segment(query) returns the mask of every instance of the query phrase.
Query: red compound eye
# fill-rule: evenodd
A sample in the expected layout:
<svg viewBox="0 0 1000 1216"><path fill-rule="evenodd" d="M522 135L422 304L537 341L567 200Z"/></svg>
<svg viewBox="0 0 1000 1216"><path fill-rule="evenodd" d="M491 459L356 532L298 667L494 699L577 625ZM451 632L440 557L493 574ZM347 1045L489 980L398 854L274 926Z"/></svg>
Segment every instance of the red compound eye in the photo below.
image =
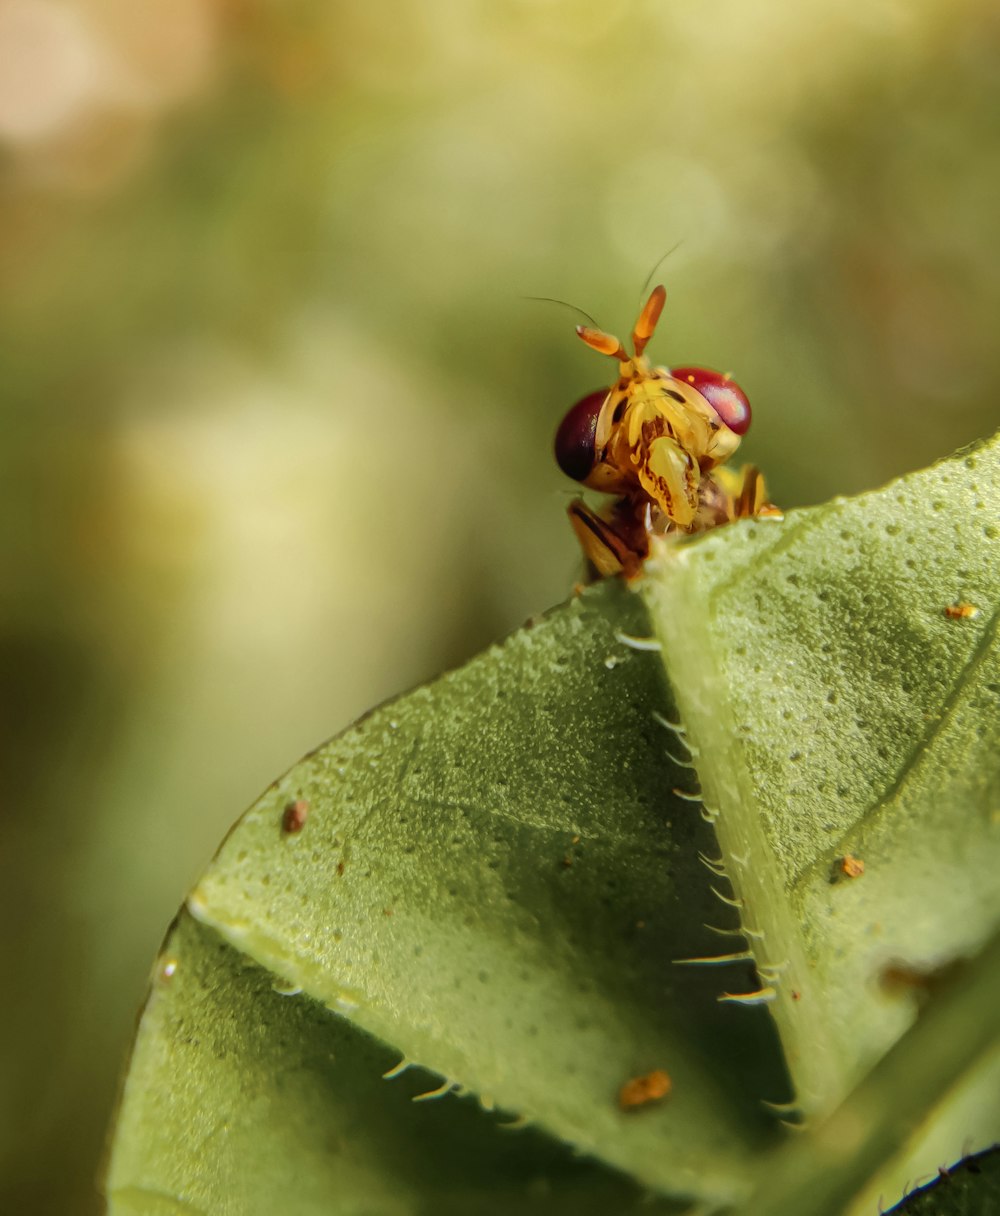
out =
<svg viewBox="0 0 1000 1216"><path fill-rule="evenodd" d="M751 409L749 401L742 389L728 376L708 369L696 367L671 368L670 374L676 379L692 385L708 402L725 426L738 435L742 435L748 430L751 420Z"/></svg>
<svg viewBox="0 0 1000 1216"><path fill-rule="evenodd" d="M585 480L593 467L595 458L595 438L598 419L602 406L608 395L608 389L596 390L579 400L565 415L555 436L555 454L557 462L564 473L578 481Z"/></svg>

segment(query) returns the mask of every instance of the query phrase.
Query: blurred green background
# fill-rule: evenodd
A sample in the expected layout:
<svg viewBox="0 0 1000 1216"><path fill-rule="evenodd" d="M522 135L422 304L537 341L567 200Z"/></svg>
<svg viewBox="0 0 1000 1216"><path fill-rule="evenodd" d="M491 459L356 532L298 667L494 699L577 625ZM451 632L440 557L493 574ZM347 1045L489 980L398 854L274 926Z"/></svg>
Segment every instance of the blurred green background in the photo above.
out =
<svg viewBox="0 0 1000 1216"><path fill-rule="evenodd" d="M376 702L454 665L569 592L578 562L564 510L572 489L551 461L551 436L565 409L613 370L574 338L572 313L522 297L555 295L589 309L606 329L628 330L647 274L666 248L667 309L652 354L734 371L756 407L745 453L764 467L779 504L804 504L873 486L996 429L1000 419L1000 11L991 0L436 0L389 3L226 0L5 0L0 6L0 494L0 652L4 677L0 900L4 923L0 1050L0 1212L94 1213L101 1146L150 960L176 906L234 817L279 771Z"/></svg>

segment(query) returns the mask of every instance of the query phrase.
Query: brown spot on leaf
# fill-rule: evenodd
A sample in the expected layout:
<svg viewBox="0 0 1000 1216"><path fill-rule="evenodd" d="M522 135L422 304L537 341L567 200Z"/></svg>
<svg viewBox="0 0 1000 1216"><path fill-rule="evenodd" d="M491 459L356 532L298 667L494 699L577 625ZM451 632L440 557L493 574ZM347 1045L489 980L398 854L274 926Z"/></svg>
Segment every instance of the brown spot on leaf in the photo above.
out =
<svg viewBox="0 0 1000 1216"><path fill-rule="evenodd" d="M285 807L282 818L282 828L285 833L293 834L301 831L305 824L309 813L309 802L303 799L297 799Z"/></svg>

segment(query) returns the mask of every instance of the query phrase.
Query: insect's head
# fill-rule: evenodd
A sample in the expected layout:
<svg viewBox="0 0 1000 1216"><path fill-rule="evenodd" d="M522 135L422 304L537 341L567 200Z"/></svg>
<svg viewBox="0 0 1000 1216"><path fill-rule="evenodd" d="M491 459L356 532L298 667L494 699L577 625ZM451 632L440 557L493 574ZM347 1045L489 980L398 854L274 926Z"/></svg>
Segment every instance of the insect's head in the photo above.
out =
<svg viewBox="0 0 1000 1216"><path fill-rule="evenodd" d="M617 337L596 328L577 326L577 334L590 348L619 360L619 377L610 389L595 390L579 400L565 415L555 437L556 460L563 472L591 488L613 493L627 492L628 483L621 473L600 460L599 455L605 448L629 398L643 380L655 379L677 381L688 393L692 388L708 408L709 414L737 437L748 431L751 419L750 405L745 393L728 375L704 368L688 366L671 369L653 369L644 356L645 349L656 328L665 300L665 288L656 286L639 315L631 335L634 354L630 355Z"/></svg>

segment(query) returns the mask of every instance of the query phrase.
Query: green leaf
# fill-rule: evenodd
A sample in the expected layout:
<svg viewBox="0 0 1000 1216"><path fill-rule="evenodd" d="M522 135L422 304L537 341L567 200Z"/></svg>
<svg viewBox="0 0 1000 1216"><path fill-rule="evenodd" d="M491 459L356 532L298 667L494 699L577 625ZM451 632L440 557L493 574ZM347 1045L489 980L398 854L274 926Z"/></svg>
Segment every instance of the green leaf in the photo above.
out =
<svg viewBox="0 0 1000 1216"><path fill-rule="evenodd" d="M717 974L673 965L672 959L717 952L717 940L702 924L725 916L697 856L714 845L695 804L669 792L692 778L666 755L667 733L654 717L674 712L656 655L633 650L615 636L647 629L641 600L612 583L580 596L453 674L377 711L295 767L239 823L188 901L195 916L250 958L414 1061L494 1105L668 1194L730 1202L747 1192L752 1160L779 1136L757 1099L787 1097L783 1068L767 1015L719 1006ZM116 1195L138 1187L183 1197L202 1185L204 1156L178 1152L175 1139L146 1143L160 1116L149 1095L157 1083L132 1071L108 1185ZM658 1068L668 1071L675 1087L669 1101L627 1114L616 1099L624 1081ZM187 1066L205 1109L206 1135L223 1145L224 1112L217 1111L212 1051ZM162 1088L176 1072L169 1046L154 1046L172 1027L146 1013L137 1048L163 1063ZM282 832L283 810L300 798L310 806L299 833ZM163 1153L182 1158L163 1171Z"/></svg>
<svg viewBox="0 0 1000 1216"><path fill-rule="evenodd" d="M762 1174L762 1183L746 1210L756 1216L842 1216L852 1198L860 1194L885 1163L901 1152L948 1090L968 1078L987 1082L995 1113L1000 1086L1000 933L975 961L951 974L914 1025L829 1119L776 1155ZM879 1206L879 1190L870 1186L868 1195L850 1211L869 1214ZM944 1162L932 1157L917 1168L926 1177Z"/></svg>
<svg viewBox="0 0 1000 1216"><path fill-rule="evenodd" d="M532 1130L510 1131L468 1098L419 1103L412 1097L435 1087L435 1080L418 1068L391 1082L381 1077L397 1060L393 1052L307 997L276 988L274 976L251 962L185 913L173 932L151 994L135 1050L116 1139L109 1208L117 1216L190 1216L196 1212L407 1215L430 1210L445 1215L567 1212L672 1212L672 1204L646 1201L637 1186L595 1164L575 1159L567 1150Z"/></svg>
<svg viewBox="0 0 1000 1216"><path fill-rule="evenodd" d="M886 1216L1000 1216L1000 1146L964 1159L949 1170L943 1170L933 1182L912 1193Z"/></svg>
<svg viewBox="0 0 1000 1216"><path fill-rule="evenodd" d="M783 1131L760 1107L790 1097L772 1028L776 1023L802 1108L821 1122L906 1030L944 970L981 948L1000 921L1000 666L995 631L1000 612L1000 446L995 441L870 495L769 521L732 526L663 553L641 586L663 643L663 660L633 640L649 631L642 599L615 582L593 588L441 680L379 709L291 769L238 824L196 889L167 949L178 965L170 984L156 983L137 1040L108 1177L114 1212L174 1210L273 1212L272 1177L295 1190L297 1212L327 1211L334 1192L346 1211L390 1210L378 1197L387 1142L407 1165L392 1176L403 1211L460 1209L477 1187L497 1196L500 1151L492 1108L535 1128L511 1169L519 1197L541 1176L550 1204L628 1212L639 1187L711 1205L742 1204L779 1154ZM888 1153L911 1147L911 1130L941 1102L944 1080L937 1072L896 1111L892 1089L879 1090ZM437 1074L444 1097L401 1114L399 1081L380 1081L386 1060L403 1059ZM1000 1125L1000 1102L993 1093L952 1109L943 1125L957 1144ZM671 1074L668 1100L625 1114L616 1103L622 1083L657 1068ZM290 1017L306 1018L310 1044L327 1043L345 1067L307 1078L323 1047L303 1057ZM427 1146L436 1135L466 1145L454 1171ZM295 800L309 804L301 832L283 831L283 812ZM864 860L864 875L834 880L845 853ZM318 1164L315 1145L347 1143L352 1151ZM944 608L961 600L977 605L979 615L950 619ZM358 1087L373 1095L360 1119L349 1103ZM570 1161L557 1141L604 1164ZM309 1112L307 1136L292 1113L301 1101ZM219 1059L241 1062L225 1079Z"/></svg>
<svg viewBox="0 0 1000 1216"><path fill-rule="evenodd" d="M830 1110L912 1022L926 980L955 960L978 951L1000 922L1000 655L1000 441L995 439L876 492L768 521L719 530L696 543L664 554L645 587L708 804L718 813L717 833L758 964L775 993L772 1005L803 1108L812 1114ZM864 876L837 880L837 860L849 854L864 861ZM976 606L977 616L951 619L944 610L961 601Z"/></svg>

